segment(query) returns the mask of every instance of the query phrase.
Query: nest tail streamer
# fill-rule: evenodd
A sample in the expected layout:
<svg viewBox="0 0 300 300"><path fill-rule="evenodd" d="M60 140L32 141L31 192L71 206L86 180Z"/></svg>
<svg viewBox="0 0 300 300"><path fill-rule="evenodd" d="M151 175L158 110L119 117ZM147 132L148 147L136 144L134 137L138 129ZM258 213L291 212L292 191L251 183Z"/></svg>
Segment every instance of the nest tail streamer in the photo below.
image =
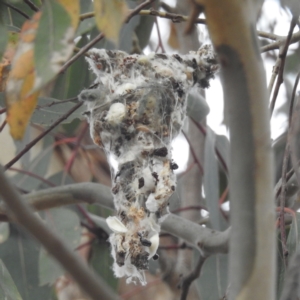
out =
<svg viewBox="0 0 300 300"><path fill-rule="evenodd" d="M207 88L211 79L218 69L216 57L210 45L205 45L197 51L184 55L151 54L147 55L130 55L124 52L99 49L91 49L87 60L91 69L97 77L93 89L83 90L79 96L79 100L84 101L87 107L86 115L90 124L90 133L95 143L105 149L107 155L113 155L118 164L117 169L112 179L113 185L112 190L117 216L107 218L107 223L113 232L109 239L111 244L114 261L113 270L117 277L127 276L127 282L138 280L146 285L144 272L149 266L149 260L159 258L156 253L159 243L160 224L164 216L168 215L168 202L176 186L176 179L173 170L178 167L171 157L171 141L179 134L185 117L188 91L193 87Z"/></svg>

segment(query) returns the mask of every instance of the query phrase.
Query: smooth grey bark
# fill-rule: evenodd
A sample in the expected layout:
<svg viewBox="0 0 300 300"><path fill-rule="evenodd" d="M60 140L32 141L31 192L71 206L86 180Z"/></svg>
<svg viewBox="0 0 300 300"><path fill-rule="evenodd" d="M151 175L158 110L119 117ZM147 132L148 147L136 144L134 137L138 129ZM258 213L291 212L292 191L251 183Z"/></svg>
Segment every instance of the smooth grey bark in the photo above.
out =
<svg viewBox="0 0 300 300"><path fill-rule="evenodd" d="M275 228L274 224L275 218L273 187L273 174L269 116L267 87L265 75L257 41L255 27L256 11L255 4L259 5L260 1L246 1L230 0L226 1L210 0L194 0L200 5L204 6L208 28L216 51L219 56L221 67L222 84L224 89L225 107L229 121L231 146L230 155L230 220L232 225L230 238L229 271L230 284L229 299L239 300L258 299L271 300L275 299L276 249Z"/></svg>

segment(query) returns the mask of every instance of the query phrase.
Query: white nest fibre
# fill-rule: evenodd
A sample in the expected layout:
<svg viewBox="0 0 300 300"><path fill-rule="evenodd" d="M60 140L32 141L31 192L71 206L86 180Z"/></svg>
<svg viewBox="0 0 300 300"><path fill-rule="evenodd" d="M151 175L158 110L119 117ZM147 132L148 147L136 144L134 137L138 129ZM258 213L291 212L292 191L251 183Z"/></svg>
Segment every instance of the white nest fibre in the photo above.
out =
<svg viewBox="0 0 300 300"><path fill-rule="evenodd" d="M176 188L176 180L173 171L178 166L171 159L171 142L180 132L185 117L187 93L195 85L201 88L209 87L209 81L218 69L216 58L211 46L205 45L197 51L184 55L178 55L152 54L147 56L143 55L129 55L125 52L93 49L89 53L88 64L97 77L94 88L82 91L78 98L86 103L88 110L86 114L90 124L90 132L95 143L105 149L107 155L113 155L118 164L118 169L113 176L113 185L112 189L117 216L108 218L107 222L113 233L110 238L114 263L113 269L117 277L127 276L129 282L137 278L143 285L145 282L143 270L148 269L150 258L157 259L156 253L159 243L160 220L168 213L168 200Z"/></svg>

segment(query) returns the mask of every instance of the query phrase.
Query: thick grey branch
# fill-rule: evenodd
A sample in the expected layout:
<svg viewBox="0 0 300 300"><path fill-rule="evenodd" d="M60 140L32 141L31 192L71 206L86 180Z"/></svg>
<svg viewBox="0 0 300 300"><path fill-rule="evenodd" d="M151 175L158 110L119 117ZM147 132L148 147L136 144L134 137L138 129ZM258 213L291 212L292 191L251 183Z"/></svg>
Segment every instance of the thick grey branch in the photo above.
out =
<svg viewBox="0 0 300 300"><path fill-rule="evenodd" d="M92 183L79 183L59 187L46 189L28 194L24 197L35 209L40 210L83 202L100 205L110 209L114 209L113 198L109 187L100 184ZM185 240L187 242L199 249L205 254L222 253L226 253L228 249L229 229L224 232L220 232L204 227L175 215L170 214L162 224L162 230L170 233Z"/></svg>
<svg viewBox="0 0 300 300"><path fill-rule="evenodd" d="M70 274L77 282L84 291L94 300L103 299L119 299L105 283L92 272L84 262L81 257L74 252L71 248L64 243L62 239L57 236L50 230L43 223L34 213L24 200L17 192L4 174L2 166L0 172L0 194L10 211L11 211L10 218L17 222L32 234L45 248Z"/></svg>

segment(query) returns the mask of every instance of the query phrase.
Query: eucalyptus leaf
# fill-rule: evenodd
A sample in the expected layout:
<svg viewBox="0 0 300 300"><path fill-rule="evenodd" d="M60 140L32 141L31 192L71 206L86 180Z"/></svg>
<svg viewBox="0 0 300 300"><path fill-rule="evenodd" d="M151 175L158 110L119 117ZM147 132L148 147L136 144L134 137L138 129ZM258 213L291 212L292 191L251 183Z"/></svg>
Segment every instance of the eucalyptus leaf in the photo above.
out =
<svg viewBox="0 0 300 300"><path fill-rule="evenodd" d="M293 220L290 230L288 234L287 242L287 246L289 254L289 256L292 256L297 250L299 246L300 240L299 230L300 228L300 213L298 212L296 212L296 223L294 219Z"/></svg>
<svg viewBox="0 0 300 300"><path fill-rule="evenodd" d="M6 242L0 244L0 256L12 278L23 300L31 300L36 299L51 300L51 289L48 287L40 287L38 280L38 255L40 247L33 238L19 228L13 225L10 225L10 235Z"/></svg>
<svg viewBox="0 0 300 300"><path fill-rule="evenodd" d="M5 266L1 259L0 260L0 299L7 300L22 300L22 299L13 280Z"/></svg>
<svg viewBox="0 0 300 300"><path fill-rule="evenodd" d="M198 122L201 122L208 114L210 110L208 105L205 99L198 93L194 90L193 90L189 93L187 101L187 115L193 119Z"/></svg>
<svg viewBox="0 0 300 300"><path fill-rule="evenodd" d="M17 11L7 7L4 7L3 16L4 23L7 25L13 26L17 28L21 28L26 20L28 19L26 18L18 12ZM20 2L14 4L14 8L15 7L21 11L26 14L30 17L32 17L35 12L30 9L26 3L23 2L25 1L18 1Z"/></svg>
<svg viewBox="0 0 300 300"><path fill-rule="evenodd" d="M196 287L199 294L199 298L207 300L228 299L223 297L227 294L228 282L228 255L221 254L217 254L210 257L205 261L201 271L200 277L196 279ZM194 258L197 259L199 255L197 250L194 250Z"/></svg>
<svg viewBox="0 0 300 300"><path fill-rule="evenodd" d="M78 59L70 66L66 72L57 76L54 87L52 93L52 97L59 99L66 99L76 97L81 91L83 89L89 86L92 82L90 75L89 69L84 56L83 56ZM77 44L77 47L83 47L88 43L88 39L86 35L83 35L80 40ZM85 110L82 107L81 111Z"/></svg>
<svg viewBox="0 0 300 300"><path fill-rule="evenodd" d="M113 259L110 253L110 246L108 242L104 241L97 241L93 243L92 250L92 255L90 260L90 264L99 276L100 275L111 288L116 291L117 290L118 280L114 275L111 267L113 263Z"/></svg>
<svg viewBox="0 0 300 300"><path fill-rule="evenodd" d="M227 137L223 135L216 135L215 145L225 162L227 167L229 167L230 163L230 145L229 141ZM223 167L222 164L219 164L219 165Z"/></svg>
<svg viewBox="0 0 300 300"><path fill-rule="evenodd" d="M9 228L9 223L1 222L0 225L0 244L5 242L8 239L10 231Z"/></svg>
<svg viewBox="0 0 300 300"><path fill-rule="evenodd" d="M73 37L71 33L72 28L70 16L63 6L56 1L45 0L44 3L43 12L39 24L35 39L34 58L36 69L36 79L39 87L50 81L59 71L60 67L72 52L73 44L70 40Z"/></svg>
<svg viewBox="0 0 300 300"><path fill-rule="evenodd" d="M5 51L8 40L8 35L7 30L5 26L1 21L0 19L0 60L1 60L3 55Z"/></svg>
<svg viewBox="0 0 300 300"><path fill-rule="evenodd" d="M59 100L51 98L45 97L39 97L39 104L36 108L32 116L31 121L33 123L45 126L51 125L52 124L64 115L73 107L74 107L74 103L70 102L63 102L59 103ZM66 119L61 122L61 124L71 123L70 122L77 118L82 119L82 114L86 109L82 106L72 114ZM55 105L49 106L54 102L56 102Z"/></svg>
<svg viewBox="0 0 300 300"><path fill-rule="evenodd" d="M139 43L140 48L143 49L148 45L153 27L153 26L155 22L155 17L149 16L140 16L139 23L136 27L135 30ZM153 8L157 10L158 9L160 4L158 0L153 3L154 7Z"/></svg>
<svg viewBox="0 0 300 300"><path fill-rule="evenodd" d="M67 174L63 171L61 171L52 175L48 178L47 179L52 183L57 186L63 185L62 184L63 181L65 185L74 183L74 180ZM49 187L50 186L45 183L41 183L38 189L42 189L49 188Z"/></svg>
<svg viewBox="0 0 300 300"><path fill-rule="evenodd" d="M53 151L53 137L47 135L43 140L43 150L33 159L29 162L27 166L23 166L23 168L28 174L19 173L12 177L11 179L18 187L28 191L34 190L41 184L42 180L36 177L44 178L48 170L49 165L51 156ZM34 176L30 176L29 174L33 174Z"/></svg>
<svg viewBox="0 0 300 300"><path fill-rule="evenodd" d="M79 245L80 241L81 233L80 220L76 213L68 209L62 208L57 208L46 211L45 216L45 221L46 225L50 228L58 235L73 249L74 249ZM41 249L39 257L39 277L40 285L51 284L55 282L57 278L65 273L64 269L43 249Z"/></svg>
<svg viewBox="0 0 300 300"><path fill-rule="evenodd" d="M222 215L220 211L219 202L219 198L220 194L219 189L219 168L217 159L215 153L215 142L216 138L214 133L208 126L205 140L204 165L204 188L206 199L206 204L209 211L210 222L213 228L221 231L226 228L226 224Z"/></svg>
<svg viewBox="0 0 300 300"><path fill-rule="evenodd" d="M95 19L93 18L88 18L84 20L80 22L80 23L75 35L77 37L87 33L92 30L96 26Z"/></svg>

